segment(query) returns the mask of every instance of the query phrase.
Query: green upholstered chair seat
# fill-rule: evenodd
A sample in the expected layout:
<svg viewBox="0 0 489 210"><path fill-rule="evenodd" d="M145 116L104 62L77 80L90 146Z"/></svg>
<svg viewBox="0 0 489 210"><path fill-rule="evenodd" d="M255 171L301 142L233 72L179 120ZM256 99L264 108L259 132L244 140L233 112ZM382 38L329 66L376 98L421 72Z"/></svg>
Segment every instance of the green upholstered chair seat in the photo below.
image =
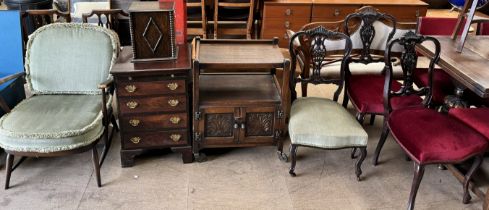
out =
<svg viewBox="0 0 489 210"><path fill-rule="evenodd" d="M339 104L331 100L327 99L311 97L297 98L292 105L289 126L289 132L292 145L293 144L331 149L349 147L365 147L367 144L368 135L362 127L350 113L343 107Z"/></svg>
<svg viewBox="0 0 489 210"><path fill-rule="evenodd" d="M102 121L101 102L101 95L37 95L25 100L15 107L11 112L0 118L0 146L5 149L10 151L33 152L47 153L74 149L91 144L102 135L104 128Z"/></svg>

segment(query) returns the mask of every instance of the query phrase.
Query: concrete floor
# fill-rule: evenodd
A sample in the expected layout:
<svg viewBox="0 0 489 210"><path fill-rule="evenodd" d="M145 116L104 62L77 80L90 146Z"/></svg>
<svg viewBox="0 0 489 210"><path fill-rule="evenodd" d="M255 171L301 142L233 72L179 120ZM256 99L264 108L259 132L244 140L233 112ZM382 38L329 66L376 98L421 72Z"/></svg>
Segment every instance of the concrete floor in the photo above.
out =
<svg viewBox="0 0 489 210"><path fill-rule="evenodd" d="M116 135L112 149L101 171L103 187L97 188L92 166L90 152L58 158L32 158L25 161L12 175L10 190L0 190L0 209L405 209L413 176L413 164L404 160L403 152L391 137L387 141L378 166L372 166L371 160L381 129L381 118L372 126L364 125L369 135L368 156L363 165L363 181L357 182L354 173L354 161L349 157L350 149L329 151L306 148L299 148L297 168L297 177L290 177L288 173L289 163L280 162L277 158L274 147L265 147L213 150L208 152L208 161L203 163L182 164L180 155L166 151L155 151L138 158L133 168L120 168L120 138ZM466 205L462 204L462 187L449 171L442 171L431 165L427 169L418 194L416 209L481 209L482 201L474 195L471 203ZM324 86L310 87L310 95L331 97L332 88ZM488 180L489 168L480 171L477 178ZM4 169L0 169L0 184L4 179Z"/></svg>

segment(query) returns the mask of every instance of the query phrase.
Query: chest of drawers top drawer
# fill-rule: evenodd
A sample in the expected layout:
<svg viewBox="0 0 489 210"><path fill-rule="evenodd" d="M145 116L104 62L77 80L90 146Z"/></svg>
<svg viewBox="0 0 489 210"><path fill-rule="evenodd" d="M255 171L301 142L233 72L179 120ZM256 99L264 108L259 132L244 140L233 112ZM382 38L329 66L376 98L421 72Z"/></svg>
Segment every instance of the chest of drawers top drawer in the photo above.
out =
<svg viewBox="0 0 489 210"><path fill-rule="evenodd" d="M121 81L117 83L117 92L118 96L142 96L146 95L169 94L181 94L186 92L185 80L161 80L159 81Z"/></svg>
<svg viewBox="0 0 489 210"><path fill-rule="evenodd" d="M149 132L143 132L125 133L121 136L122 140L123 148L128 149L146 148L166 146L171 146L188 145L188 134L187 130L173 130L171 131Z"/></svg>
<svg viewBox="0 0 489 210"><path fill-rule="evenodd" d="M313 5L312 12L312 18L323 18L325 19L321 21L324 21L343 20L348 14L353 13L362 6L360 5L326 5L316 4L318 5Z"/></svg>
<svg viewBox="0 0 489 210"><path fill-rule="evenodd" d="M301 18L310 18L311 12L311 5L269 5L265 4L264 9L264 18L284 18L288 17Z"/></svg>

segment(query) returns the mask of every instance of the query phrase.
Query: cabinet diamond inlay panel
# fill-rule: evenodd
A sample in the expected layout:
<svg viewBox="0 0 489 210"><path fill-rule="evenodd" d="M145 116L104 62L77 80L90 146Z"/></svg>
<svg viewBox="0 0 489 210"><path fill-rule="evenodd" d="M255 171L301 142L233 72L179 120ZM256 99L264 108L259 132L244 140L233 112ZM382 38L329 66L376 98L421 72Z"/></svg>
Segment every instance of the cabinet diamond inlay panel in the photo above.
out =
<svg viewBox="0 0 489 210"><path fill-rule="evenodd" d="M163 37L163 35L161 31L155 22L152 17L150 17L144 31L142 35L143 35L144 39L148 46L152 51L154 54Z"/></svg>

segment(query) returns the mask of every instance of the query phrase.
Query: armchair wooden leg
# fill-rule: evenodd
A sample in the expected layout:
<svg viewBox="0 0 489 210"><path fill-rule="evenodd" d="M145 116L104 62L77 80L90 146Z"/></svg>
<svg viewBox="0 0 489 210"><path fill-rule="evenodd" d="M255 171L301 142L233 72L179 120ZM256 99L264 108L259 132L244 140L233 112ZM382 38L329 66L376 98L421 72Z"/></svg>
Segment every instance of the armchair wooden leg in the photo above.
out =
<svg viewBox="0 0 489 210"><path fill-rule="evenodd" d="M360 177L362 173L361 166L366 157L367 154L366 147L363 147L359 148L359 149L361 153L361 154L360 158L357 161L356 165L356 169L355 173L357 177L357 181L361 181L361 177Z"/></svg>
<svg viewBox="0 0 489 210"><path fill-rule="evenodd" d="M294 171L295 171L296 161L296 155L298 146L293 144L291 144L290 151L291 162L291 166L289 172L289 174L293 177L297 176L296 175Z"/></svg>
<svg viewBox="0 0 489 210"><path fill-rule="evenodd" d="M385 121L384 124L381 136L377 145L374 155L373 160L373 164L374 166L378 165L378 159L380 155L381 149L382 151L383 145L384 145L388 135L390 131Z"/></svg>
<svg viewBox="0 0 489 210"><path fill-rule="evenodd" d="M307 97L307 88L308 84L306 83L301 83L302 98L303 97Z"/></svg>
<svg viewBox="0 0 489 210"><path fill-rule="evenodd" d="M111 118L111 122L113 126L113 127L117 133L119 130L119 129L116 119L114 115L112 115Z"/></svg>
<svg viewBox="0 0 489 210"><path fill-rule="evenodd" d="M375 114L371 114L370 119L370 120L369 124L372 125L374 124L375 120Z"/></svg>
<svg viewBox="0 0 489 210"><path fill-rule="evenodd" d="M5 189L9 189L9 187L10 179L13 167L14 155L7 153L6 162L6 176L5 185Z"/></svg>
<svg viewBox="0 0 489 210"><path fill-rule="evenodd" d="M470 169L467 173L464 178L464 184L463 182L464 191L463 202L464 204L468 204L470 202L471 198L469 190L469 184L474 172L478 170L481 164L483 159L483 155L477 155L479 156L475 156L474 161Z"/></svg>
<svg viewBox="0 0 489 210"><path fill-rule="evenodd" d="M413 210L414 208L415 200L418 189L424 174L424 166L414 162L414 167L415 171L412 185L409 199L408 204L408 210Z"/></svg>
<svg viewBox="0 0 489 210"><path fill-rule="evenodd" d="M94 171L96 176L97 186L100 187L101 187L100 167L99 161L99 157L98 152L95 146L94 146L92 150L92 156L94 168Z"/></svg>

